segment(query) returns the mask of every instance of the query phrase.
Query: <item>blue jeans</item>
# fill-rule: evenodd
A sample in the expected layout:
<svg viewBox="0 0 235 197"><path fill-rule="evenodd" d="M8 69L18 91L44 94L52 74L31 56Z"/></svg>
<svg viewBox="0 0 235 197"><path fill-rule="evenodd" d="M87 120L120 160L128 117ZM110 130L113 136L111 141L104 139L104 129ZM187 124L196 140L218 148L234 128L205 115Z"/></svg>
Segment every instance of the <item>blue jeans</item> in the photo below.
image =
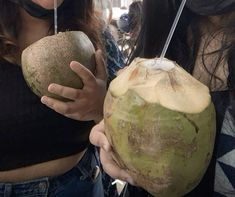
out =
<svg viewBox="0 0 235 197"><path fill-rule="evenodd" d="M60 176L54 177L45 177L29 181L14 183L0 183L0 197L104 197L104 194L101 177L98 166L100 165L95 149L91 146L77 165L72 169L66 173Z"/></svg>

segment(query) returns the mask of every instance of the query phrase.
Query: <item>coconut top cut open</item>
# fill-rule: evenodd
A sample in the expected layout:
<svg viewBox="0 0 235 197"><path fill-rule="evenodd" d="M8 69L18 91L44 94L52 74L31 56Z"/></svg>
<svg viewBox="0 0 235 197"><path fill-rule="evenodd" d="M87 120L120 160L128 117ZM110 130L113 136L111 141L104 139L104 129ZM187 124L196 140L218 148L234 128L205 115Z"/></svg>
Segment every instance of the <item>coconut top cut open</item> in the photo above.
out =
<svg viewBox="0 0 235 197"><path fill-rule="evenodd" d="M125 94L129 90L133 90L142 98L149 103L157 103L169 109L185 113L200 113L211 103L211 99L208 87L203 84L197 80L188 73L182 68L174 62L167 59L166 58L162 59L158 58L152 59L135 58L132 62L124 71L111 82L109 89L110 93L115 97L120 97Z"/></svg>

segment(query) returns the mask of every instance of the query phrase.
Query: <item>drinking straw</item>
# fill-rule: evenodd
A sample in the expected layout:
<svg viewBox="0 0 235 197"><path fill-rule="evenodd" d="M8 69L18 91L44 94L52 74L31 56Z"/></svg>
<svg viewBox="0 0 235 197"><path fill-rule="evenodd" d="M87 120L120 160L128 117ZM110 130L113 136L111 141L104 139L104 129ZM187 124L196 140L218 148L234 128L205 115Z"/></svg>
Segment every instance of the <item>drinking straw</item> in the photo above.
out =
<svg viewBox="0 0 235 197"><path fill-rule="evenodd" d="M57 34L58 25L57 24L57 0L54 0L54 34Z"/></svg>
<svg viewBox="0 0 235 197"><path fill-rule="evenodd" d="M171 28L165 44L161 54L160 57L161 62L165 56L171 40L177 25L182 12L186 2L186 0L182 0L181 4L180 5L179 9L177 13Z"/></svg>

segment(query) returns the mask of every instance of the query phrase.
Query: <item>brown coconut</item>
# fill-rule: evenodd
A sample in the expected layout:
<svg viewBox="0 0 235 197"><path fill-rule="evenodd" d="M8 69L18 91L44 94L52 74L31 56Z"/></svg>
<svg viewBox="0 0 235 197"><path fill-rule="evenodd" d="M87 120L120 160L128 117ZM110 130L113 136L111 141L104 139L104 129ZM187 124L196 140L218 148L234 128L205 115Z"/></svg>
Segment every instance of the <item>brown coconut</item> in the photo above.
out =
<svg viewBox="0 0 235 197"><path fill-rule="evenodd" d="M56 83L61 85L78 89L82 88L83 84L81 79L76 73L71 70L69 66L72 61L77 61L86 67L94 73L95 67L95 60L94 56L95 52L94 46L87 36L87 35L80 31L69 31L67 32L61 32L55 35L45 37L34 43L28 47L23 51L21 60L22 64L22 68L24 77L27 83L34 93L40 97L44 95L64 100L65 99L53 94L48 92L48 86L52 83Z"/></svg>

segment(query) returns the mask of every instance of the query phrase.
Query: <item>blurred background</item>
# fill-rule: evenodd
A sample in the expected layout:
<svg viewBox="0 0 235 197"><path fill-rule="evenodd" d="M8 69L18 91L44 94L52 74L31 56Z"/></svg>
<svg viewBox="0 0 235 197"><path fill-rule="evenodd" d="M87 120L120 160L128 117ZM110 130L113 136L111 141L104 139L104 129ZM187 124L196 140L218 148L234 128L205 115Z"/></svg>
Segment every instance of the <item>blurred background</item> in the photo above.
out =
<svg viewBox="0 0 235 197"><path fill-rule="evenodd" d="M138 38L140 28L142 12L142 0L95 0L95 7L97 14L98 12L98 17L102 18L104 23L104 27L108 29L113 36L116 41L117 41L119 48L123 53L126 59L127 60L132 50L135 46L136 41Z"/></svg>

